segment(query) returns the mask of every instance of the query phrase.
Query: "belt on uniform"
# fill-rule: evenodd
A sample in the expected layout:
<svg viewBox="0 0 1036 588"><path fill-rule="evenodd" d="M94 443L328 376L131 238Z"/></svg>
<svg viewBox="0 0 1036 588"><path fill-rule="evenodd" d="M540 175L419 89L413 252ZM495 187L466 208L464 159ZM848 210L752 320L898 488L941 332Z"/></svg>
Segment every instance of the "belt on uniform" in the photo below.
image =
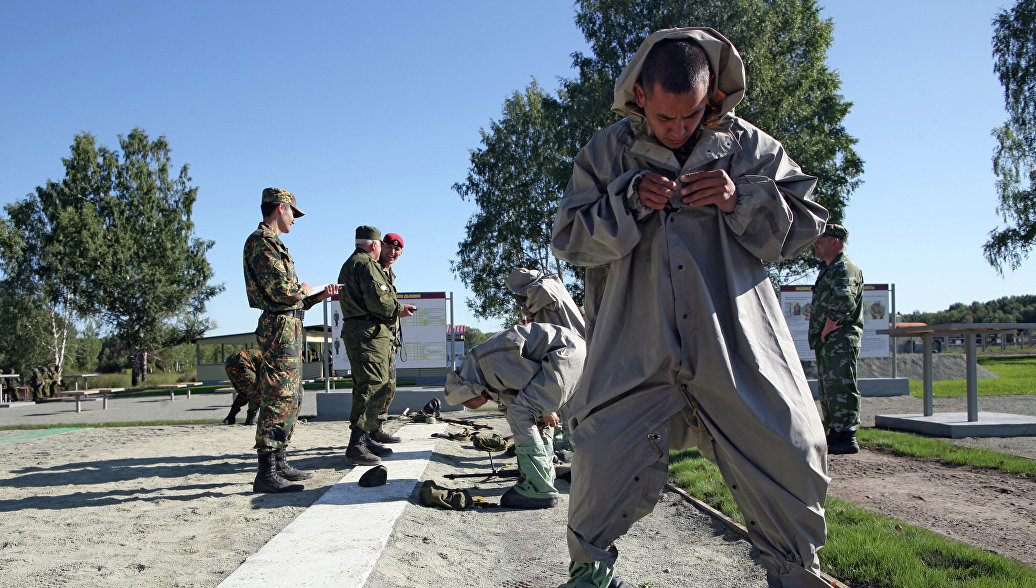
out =
<svg viewBox="0 0 1036 588"><path fill-rule="evenodd" d="M291 316L300 320L304 319L304 310L299 309L299 310L273 311L266 311L273 315L287 316Z"/></svg>

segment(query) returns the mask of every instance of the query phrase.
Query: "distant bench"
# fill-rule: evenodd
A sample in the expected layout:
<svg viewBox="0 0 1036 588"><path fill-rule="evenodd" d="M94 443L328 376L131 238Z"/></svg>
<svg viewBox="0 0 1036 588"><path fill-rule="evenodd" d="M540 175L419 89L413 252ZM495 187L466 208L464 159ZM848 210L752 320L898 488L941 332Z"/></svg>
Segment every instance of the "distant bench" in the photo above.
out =
<svg viewBox="0 0 1036 588"><path fill-rule="evenodd" d="M126 388L96 388L94 389L86 389L59 391L55 393L55 397L60 397L67 398L74 397L76 402L76 413L81 412L81 403L84 397L90 400L96 400L95 396L100 396L102 399L102 410L106 410L109 396L125 392Z"/></svg>
<svg viewBox="0 0 1036 588"><path fill-rule="evenodd" d="M191 388L194 387L201 386L203 382L182 382L184 383L169 384L156 386L155 388L164 389L170 389L170 400L175 401L175 391L179 389L186 389L187 393L187 398L191 399Z"/></svg>

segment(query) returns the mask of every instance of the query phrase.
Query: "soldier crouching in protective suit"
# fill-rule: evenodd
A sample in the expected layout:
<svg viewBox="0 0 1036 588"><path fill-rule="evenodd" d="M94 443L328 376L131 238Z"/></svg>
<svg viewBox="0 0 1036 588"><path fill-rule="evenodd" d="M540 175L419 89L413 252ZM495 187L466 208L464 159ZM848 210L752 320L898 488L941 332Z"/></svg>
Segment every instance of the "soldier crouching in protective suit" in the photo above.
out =
<svg viewBox="0 0 1036 588"><path fill-rule="evenodd" d="M581 337L570 329L547 324L530 323L505 330L471 349L465 357L459 369L447 376L445 400L449 403L475 409L492 400L500 406L514 435L519 469L524 478L501 497L501 507L533 509L556 507L559 494L554 485L552 430L559 424L557 413L569 397L579 380L585 354L585 345ZM541 420L547 425L541 429L537 426Z"/></svg>
<svg viewBox="0 0 1036 588"><path fill-rule="evenodd" d="M244 425L255 425L254 419L260 407L260 397L257 374L261 368L262 360L261 353L255 349L247 349L233 354L225 361L225 370L232 385L236 392L229 414L222 423L231 425L236 423L236 416L243 406L248 405Z"/></svg>

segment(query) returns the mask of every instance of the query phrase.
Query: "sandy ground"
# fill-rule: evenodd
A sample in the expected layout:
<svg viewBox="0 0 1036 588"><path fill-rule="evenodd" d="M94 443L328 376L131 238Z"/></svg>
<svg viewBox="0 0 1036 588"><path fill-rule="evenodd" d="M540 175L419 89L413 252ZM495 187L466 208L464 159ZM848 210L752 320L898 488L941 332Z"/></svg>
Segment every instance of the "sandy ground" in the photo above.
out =
<svg viewBox="0 0 1036 588"><path fill-rule="evenodd" d="M348 423L310 421L296 429L291 462L316 474L301 494L253 495L250 484L254 475L253 428L241 426L201 425L80 429L26 440L22 431L0 431L0 524L0 586L215 586L348 472L344 454ZM529 587L554 586L565 580L568 559L564 542L567 484L558 482L564 498L557 509L530 512L495 508L455 512L420 506L416 488L366 586L492 586ZM674 494L668 494L659 509L618 542L621 554L617 571L629 580L655 587L698 585L757 586L764 582L753 548L721 523L701 513ZM449 472L490 471L487 454L462 443L441 439L425 475L447 486L469 488L495 502L512 482L449 481L441 476ZM501 414L478 414L478 420L507 429ZM329 537L329 541L348 541L349 537Z"/></svg>
<svg viewBox="0 0 1036 588"><path fill-rule="evenodd" d="M300 494L256 495L250 491L255 469L252 427L205 425L81 429L32 438L26 431L0 431L0 586L215 586L348 472L343 450L348 436L347 423L310 421L296 429L292 462L317 474ZM564 537L567 485L559 481L563 504L546 512L481 509L458 512L420 507L415 490L366 586L555 586L564 579L567 560ZM832 495L971 544L1001 552L1033 566L1034 481L967 468L948 468L931 462L899 458L878 452L831 458ZM759 586L764 582L755 551L737 535L669 493L657 509L619 541L619 575L636 586ZM489 471L489 459L468 444L442 439L424 476L447 486L468 488L494 502L510 485L510 481L445 480L446 472ZM913 398L864 398L864 426L873 425L874 413L918 412L921 401ZM993 448L1036 457L1036 437L962 440L953 442ZM1036 397L981 398L982 410L1036 414ZM178 405L189 415L224 414L229 397L200 398ZM501 415L491 412L474 415L507 435ZM960 410L963 399L936 400L936 410Z"/></svg>

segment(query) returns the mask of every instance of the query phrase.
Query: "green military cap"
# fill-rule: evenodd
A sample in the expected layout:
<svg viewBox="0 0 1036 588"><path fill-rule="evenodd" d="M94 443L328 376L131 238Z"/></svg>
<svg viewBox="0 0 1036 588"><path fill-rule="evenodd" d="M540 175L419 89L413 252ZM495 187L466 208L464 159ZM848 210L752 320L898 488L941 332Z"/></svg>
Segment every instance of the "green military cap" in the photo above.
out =
<svg viewBox="0 0 1036 588"><path fill-rule="evenodd" d="M845 242L848 240L848 230L844 226L837 224L827 224L823 236L830 236L841 240Z"/></svg>
<svg viewBox="0 0 1036 588"><path fill-rule="evenodd" d="M382 236L380 230L372 226L364 225L356 228L355 237L357 239L380 240Z"/></svg>
<svg viewBox="0 0 1036 588"><path fill-rule="evenodd" d="M300 217L306 214L296 207L296 198L292 193L284 189L271 187L263 190L262 195L262 203L287 203L292 209L295 217Z"/></svg>
<svg viewBox="0 0 1036 588"><path fill-rule="evenodd" d="M383 464L370 469L361 476L358 481L358 485L362 487L373 487L385 485L387 481L387 469Z"/></svg>

